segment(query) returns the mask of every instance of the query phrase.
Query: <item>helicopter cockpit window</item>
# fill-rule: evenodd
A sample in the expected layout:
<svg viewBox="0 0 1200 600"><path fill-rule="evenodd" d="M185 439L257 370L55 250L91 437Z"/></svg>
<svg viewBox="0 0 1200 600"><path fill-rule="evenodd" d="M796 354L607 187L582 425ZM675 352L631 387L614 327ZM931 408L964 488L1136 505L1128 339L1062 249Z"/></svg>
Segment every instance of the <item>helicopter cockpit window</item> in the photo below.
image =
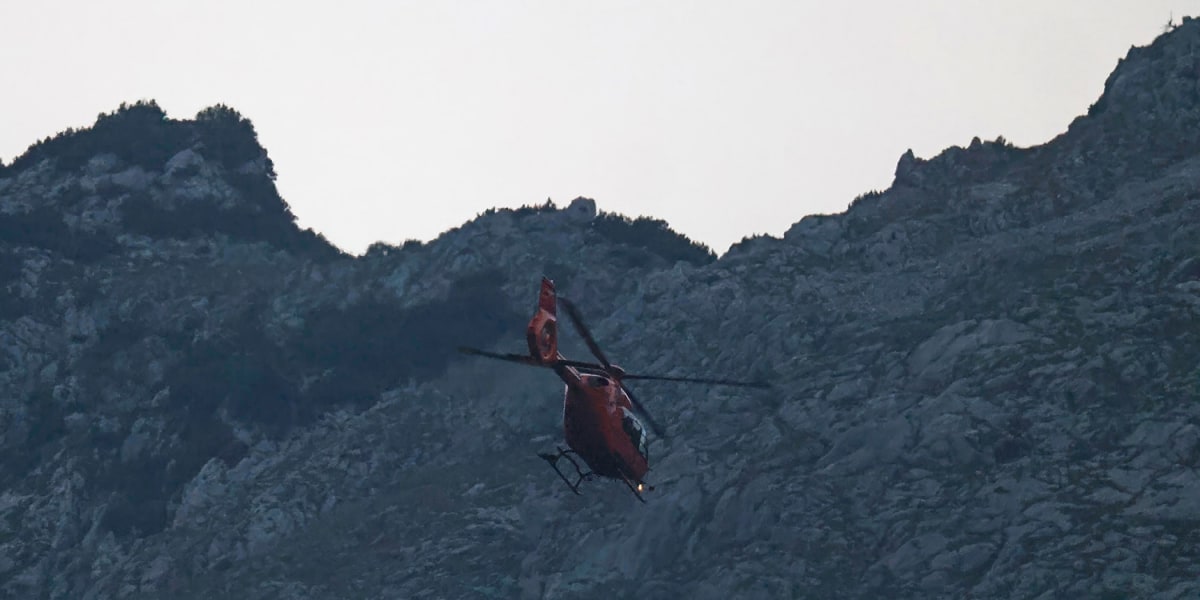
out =
<svg viewBox="0 0 1200 600"><path fill-rule="evenodd" d="M623 414L622 424L624 430L633 442L637 450L645 460L649 461L647 445L648 439L645 429L639 420L627 409L622 408Z"/></svg>

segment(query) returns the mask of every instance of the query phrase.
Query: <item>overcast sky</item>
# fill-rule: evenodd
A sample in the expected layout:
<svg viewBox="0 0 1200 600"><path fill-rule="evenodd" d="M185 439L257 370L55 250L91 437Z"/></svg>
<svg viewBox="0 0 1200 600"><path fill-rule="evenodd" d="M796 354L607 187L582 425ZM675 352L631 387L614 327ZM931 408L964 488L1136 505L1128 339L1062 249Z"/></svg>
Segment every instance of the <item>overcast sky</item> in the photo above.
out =
<svg viewBox="0 0 1200 600"><path fill-rule="evenodd" d="M1040 144L1060 133L1099 96L1105 79L1131 45L1149 44L1172 18L1200 14L1200 0L962 0L894 2L634 0L291 2L76 1L0 2L0 82L0 156L8 163L35 141L71 126L86 126L124 101L153 98L174 118L189 118L205 106L225 102L252 120L276 167L278 188L304 226L313 227L348 252L361 253L371 242L431 238L489 208L594 197L601 209L660 218L719 252L751 233L780 234L806 214L841 212L856 195L890 185L897 159L908 148L927 158L947 147L1002 136L1021 146Z"/></svg>

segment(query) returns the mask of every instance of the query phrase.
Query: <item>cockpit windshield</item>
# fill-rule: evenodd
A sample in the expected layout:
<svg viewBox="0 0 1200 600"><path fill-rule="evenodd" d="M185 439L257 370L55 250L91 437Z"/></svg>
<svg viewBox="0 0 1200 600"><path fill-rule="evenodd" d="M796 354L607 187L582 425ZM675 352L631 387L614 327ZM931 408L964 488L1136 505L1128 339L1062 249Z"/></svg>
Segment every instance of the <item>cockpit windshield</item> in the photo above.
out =
<svg viewBox="0 0 1200 600"><path fill-rule="evenodd" d="M622 423L624 431L628 434L636 449L647 462L649 461L647 445L648 439L645 428L629 409L622 408L623 414Z"/></svg>

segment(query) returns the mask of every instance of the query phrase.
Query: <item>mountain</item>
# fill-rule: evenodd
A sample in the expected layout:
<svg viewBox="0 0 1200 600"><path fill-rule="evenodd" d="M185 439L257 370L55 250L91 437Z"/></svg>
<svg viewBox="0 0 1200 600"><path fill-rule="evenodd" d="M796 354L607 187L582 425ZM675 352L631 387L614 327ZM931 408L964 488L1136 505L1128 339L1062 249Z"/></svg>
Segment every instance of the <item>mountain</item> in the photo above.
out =
<svg viewBox="0 0 1200 600"><path fill-rule="evenodd" d="M376 244L363 257L347 257L311 231L300 231L274 188L271 164L247 120L228 107L209 108L192 120L171 121L151 102L121 107L89 128L42 141L0 172L0 587L12 598L573 598L596 597L1194 598L1200 589L1200 193L1200 21L1190 20L1120 61L1100 99L1059 137L1034 149L977 140L924 161L905 153L889 190L860 196L844 214L805 217L781 238L748 238L720 258L656 221L597 212L592 200L488 212L429 243ZM459 344L518 352L542 273L578 302L608 355L636 371L770 379L771 392L643 383L635 389L671 436L651 442L653 493L640 505L619 482L593 482L573 496L535 454L561 442L561 386L546 372L457 356ZM567 331L567 355L583 357L587 350Z"/></svg>

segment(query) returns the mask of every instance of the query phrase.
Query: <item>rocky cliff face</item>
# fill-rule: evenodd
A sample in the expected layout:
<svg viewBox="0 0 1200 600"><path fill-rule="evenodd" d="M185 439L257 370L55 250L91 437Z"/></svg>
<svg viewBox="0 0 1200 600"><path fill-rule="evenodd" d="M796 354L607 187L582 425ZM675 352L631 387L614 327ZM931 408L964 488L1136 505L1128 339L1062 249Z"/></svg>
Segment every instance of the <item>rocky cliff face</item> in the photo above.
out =
<svg viewBox="0 0 1200 600"><path fill-rule="evenodd" d="M1028 150L980 140L925 161L905 154L890 190L861 197L845 214L805 218L780 239L750 238L718 260L657 223L597 214L592 203L490 212L428 244L377 245L364 257L349 258L294 226L247 121L223 108L189 121L166 121L154 106L126 107L85 130L42 143L0 173L0 479L0 589L13 598L762 597L1196 597L1200 589L1200 226L1200 22L1191 20L1120 63L1099 101L1055 141ZM559 443L561 388L548 373L456 357L457 344L516 351L543 272L580 304L609 355L632 370L770 378L771 392L644 384L636 390L672 435L650 447L656 491L640 506L620 484L589 483L582 498L570 494L535 455ZM567 334L569 355L584 352Z"/></svg>

